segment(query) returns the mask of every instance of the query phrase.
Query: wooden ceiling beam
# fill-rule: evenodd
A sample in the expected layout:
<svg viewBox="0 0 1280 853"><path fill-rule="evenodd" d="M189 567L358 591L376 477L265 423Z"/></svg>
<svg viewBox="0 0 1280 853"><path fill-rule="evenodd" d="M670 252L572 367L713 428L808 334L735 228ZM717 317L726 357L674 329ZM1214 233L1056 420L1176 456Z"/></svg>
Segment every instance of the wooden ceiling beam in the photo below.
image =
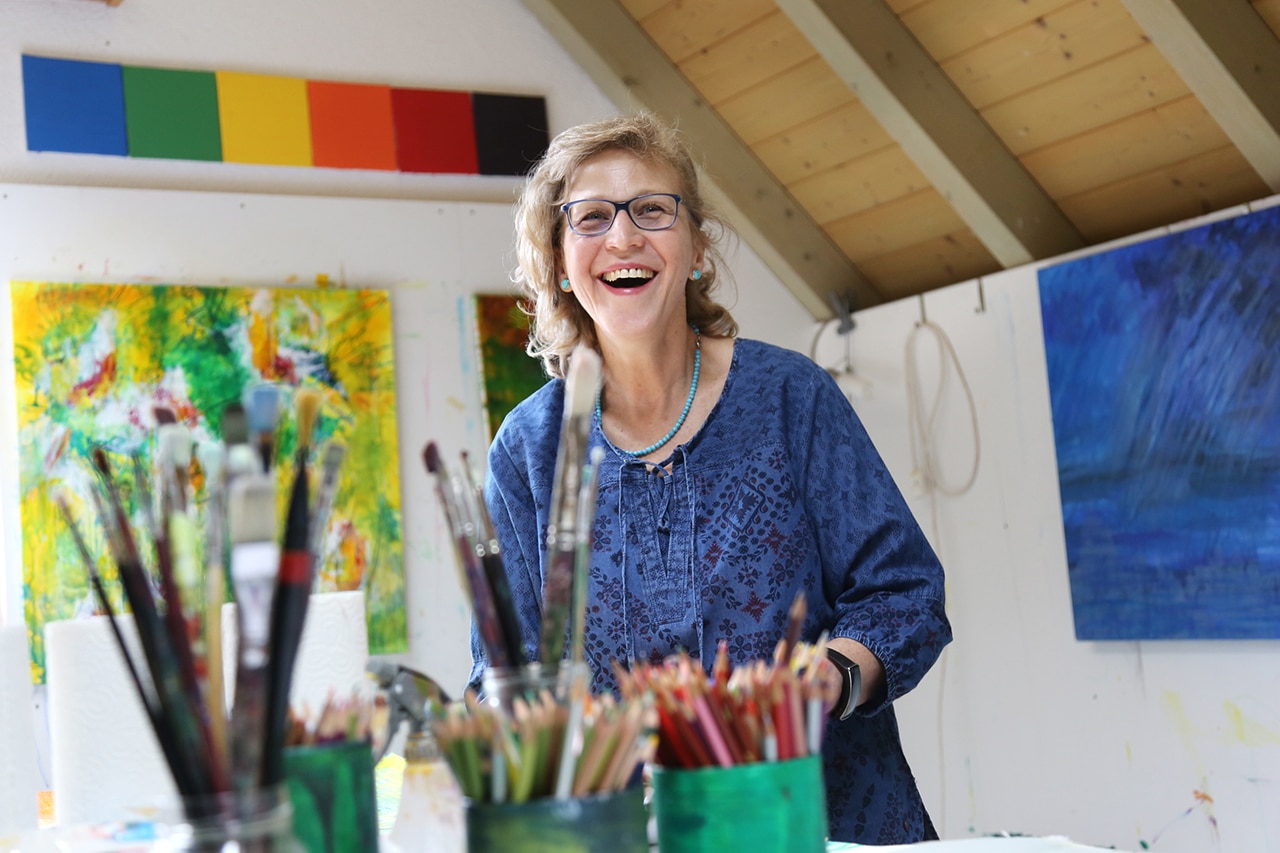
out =
<svg viewBox="0 0 1280 853"><path fill-rule="evenodd" d="M1123 0L1124 6L1271 190L1280 192L1280 41L1250 3L1215 0Z"/></svg>
<svg viewBox="0 0 1280 853"><path fill-rule="evenodd" d="M677 125L704 165L715 202L721 207L731 224L816 319L832 317L831 296L854 297L859 308L886 301L714 111L619 3L572 0L521 0L536 17L620 109L646 108Z"/></svg>
<svg viewBox="0 0 1280 853"><path fill-rule="evenodd" d="M1079 232L974 109L883 0L778 0L778 4L954 209L992 255L1006 268L1070 251L1086 245Z"/></svg>

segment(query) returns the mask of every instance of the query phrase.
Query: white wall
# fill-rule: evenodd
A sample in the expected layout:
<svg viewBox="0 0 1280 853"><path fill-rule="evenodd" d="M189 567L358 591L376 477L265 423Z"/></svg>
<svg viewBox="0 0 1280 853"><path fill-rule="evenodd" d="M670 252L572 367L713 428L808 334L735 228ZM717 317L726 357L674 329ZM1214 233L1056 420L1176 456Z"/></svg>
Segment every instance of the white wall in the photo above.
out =
<svg viewBox="0 0 1280 853"><path fill-rule="evenodd" d="M20 280L258 285L307 284L322 275L354 287L388 288L392 293L399 405L402 498L410 651L403 659L457 691L470 668L465 606L420 452L428 438L483 460L485 444L470 308L471 294L506 290L512 264L510 206L520 183L515 178L400 174L26 152L20 58L23 53L164 67L287 74L316 79L544 96L552 133L616 109L516 0L364 0L217 0L128 0L116 8L85 0L3 0L0 4L0 282ZM8 289L0 294L0 571L0 622L21 620L20 529L17 516L17 470ZM812 319L746 246L730 254L740 295L725 294L746 335L795 348L807 346ZM48 787L47 740L40 731L41 785Z"/></svg>
<svg viewBox="0 0 1280 853"><path fill-rule="evenodd" d="M928 803L945 838L995 833L1062 834L1095 846L1193 853L1280 850L1280 644L1273 642L1077 642L1074 635L1035 266L989 276L981 282L986 309L982 314L977 281L933 292L923 300L925 315L949 336L974 395L980 435L980 467L973 488L957 498L914 493L907 413L905 350L922 312L918 298L861 311L852 338L854 368L873 386L856 407L947 568L948 609L957 638L921 687L898 704L904 742ZM962 483L974 459L969 409L955 372L945 377L937 446L945 483ZM934 339L920 332L915 342L925 401L932 401L941 373ZM821 353L829 364L841 350L833 331L823 338Z"/></svg>

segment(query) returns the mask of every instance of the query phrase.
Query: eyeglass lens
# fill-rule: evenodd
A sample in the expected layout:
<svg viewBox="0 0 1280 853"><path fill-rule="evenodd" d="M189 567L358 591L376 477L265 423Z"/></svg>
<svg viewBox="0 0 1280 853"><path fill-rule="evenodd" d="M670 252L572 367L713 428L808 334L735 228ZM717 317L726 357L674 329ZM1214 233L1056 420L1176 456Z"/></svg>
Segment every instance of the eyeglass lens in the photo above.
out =
<svg viewBox="0 0 1280 853"><path fill-rule="evenodd" d="M611 228L618 210L625 209L636 226L644 230L664 230L671 227L676 219L680 198L671 194L660 193L639 196L622 203L599 199L588 199L567 203L564 208L570 227L578 234L587 236L605 233Z"/></svg>

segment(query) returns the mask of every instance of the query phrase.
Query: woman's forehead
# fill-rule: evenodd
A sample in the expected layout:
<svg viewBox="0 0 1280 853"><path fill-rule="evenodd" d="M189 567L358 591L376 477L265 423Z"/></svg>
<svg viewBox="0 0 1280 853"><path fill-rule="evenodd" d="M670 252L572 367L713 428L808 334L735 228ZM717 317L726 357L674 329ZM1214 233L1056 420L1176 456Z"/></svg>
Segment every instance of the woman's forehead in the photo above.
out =
<svg viewBox="0 0 1280 853"><path fill-rule="evenodd" d="M565 194L568 199L591 197L610 198L621 201L633 195L649 192L680 192L682 188L676 170L664 161L640 157L631 152L622 150L607 150L584 160L570 176L566 184Z"/></svg>

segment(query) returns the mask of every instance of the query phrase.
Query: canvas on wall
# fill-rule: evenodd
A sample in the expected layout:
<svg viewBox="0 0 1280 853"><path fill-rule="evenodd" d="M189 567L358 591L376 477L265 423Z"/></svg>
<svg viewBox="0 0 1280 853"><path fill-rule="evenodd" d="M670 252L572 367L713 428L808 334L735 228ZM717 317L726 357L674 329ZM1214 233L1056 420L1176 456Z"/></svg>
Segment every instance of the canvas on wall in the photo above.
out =
<svg viewBox="0 0 1280 853"><path fill-rule="evenodd" d="M1280 325L1280 208L1272 208L1042 269L1039 284L1069 575L1077 637L1082 640L1280 638Z"/></svg>
<svg viewBox="0 0 1280 853"><path fill-rule="evenodd" d="M57 489L70 496L100 570L113 589L116 574L89 500L89 457L94 447L102 446L119 475L138 530L143 530L130 467L135 455L152 471L157 406L170 410L189 429L196 445L221 440L221 414L250 387L266 382L282 388L285 411L276 433L275 468L280 485L279 518L283 519L297 436L290 406L293 389L306 386L321 392L321 405L313 437L314 447L340 442L346 450L332 512L321 539L316 591L365 589L371 653L402 652L407 646L391 309L387 293L374 290L107 285L19 282L11 284L19 455L23 601L36 679L44 679L43 624L93 611L95 604L85 571L52 498ZM192 466L196 513L202 516L202 473L198 460Z"/></svg>
<svg viewBox="0 0 1280 853"><path fill-rule="evenodd" d="M491 440L495 435L504 418L516 405L547 382L540 360L529 357L526 351L530 328L530 317L519 308L517 297L507 295L476 295L476 316L482 374L484 407Z"/></svg>

